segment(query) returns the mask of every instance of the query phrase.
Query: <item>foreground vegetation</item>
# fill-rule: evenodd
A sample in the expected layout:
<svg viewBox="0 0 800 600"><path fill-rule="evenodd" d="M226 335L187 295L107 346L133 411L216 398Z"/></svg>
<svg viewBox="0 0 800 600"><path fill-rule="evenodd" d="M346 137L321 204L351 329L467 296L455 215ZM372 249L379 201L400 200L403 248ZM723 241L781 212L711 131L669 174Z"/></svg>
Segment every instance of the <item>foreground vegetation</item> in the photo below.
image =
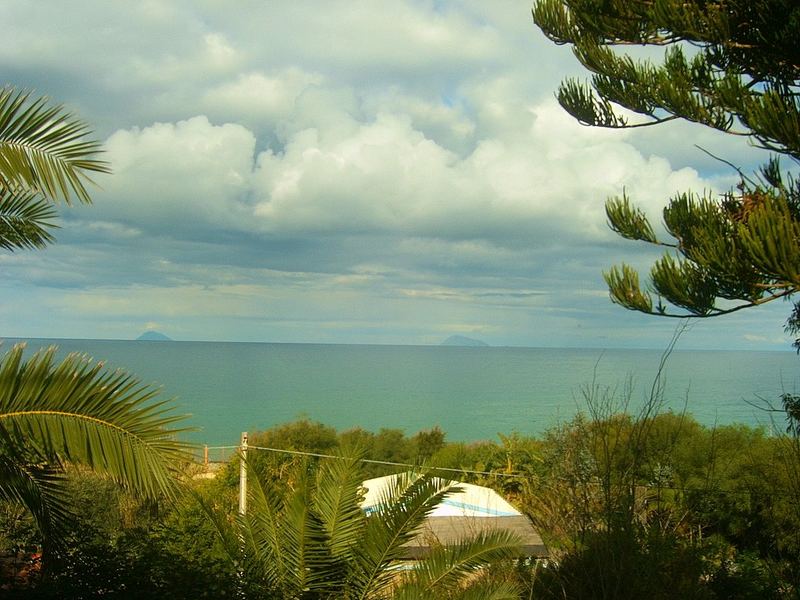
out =
<svg viewBox="0 0 800 600"><path fill-rule="evenodd" d="M184 417L171 413L170 402L156 399L158 390L142 384L126 372L106 370L104 364L73 353L57 363L55 347L24 357L24 345L15 346L0 358L0 498L11 529L2 531L16 545L16 527L36 526L37 546L41 547L41 569L56 567L76 517L66 472L70 467L96 471L149 503L173 497L176 492L175 468L190 459L189 446L176 438L183 429L175 426ZM46 97L32 98L29 93L0 87L0 248L9 252L43 248L52 242L57 203L92 202L86 187L92 173L109 173L109 165L98 158L102 146L89 138L89 127L60 106L52 106Z"/></svg>
<svg viewBox="0 0 800 600"><path fill-rule="evenodd" d="M708 428L686 415L645 411L635 415L614 411L615 405L602 395L591 402L587 412L537 438L502 434L497 442L450 443L438 427L409 436L396 429L341 431L304 419L250 436L251 445L327 454L360 452L369 460L418 463L462 472L442 471L440 475L496 488L532 518L551 550L552 560L540 565L498 555L487 572L506 594L474 597L599 598L795 598L800 588L800 454L797 436L738 425ZM137 500L95 473L70 471L70 495L78 513L55 565L45 578L35 575L13 581L14 569L7 563L3 583L11 597L120 598L167 595L171 597L322 598L325 577L285 595L260 568L275 567L268 561L247 563L247 556L232 556L230 539L237 539L236 503L239 467L234 457L213 480L194 478L190 467L183 478L187 492L177 504ZM285 498L284 510L307 509L303 514L320 522L319 513L307 512L317 497L315 489L337 473L349 482L402 470L396 467L352 461L336 468L337 461L281 453L251 451L250 468L257 474L262 498ZM0 549L8 556L36 549L41 540L31 518L15 504L3 504L0 527ZM353 557L342 561L336 577L329 577L341 591L356 568ZM456 584L433 593L410 597L458 597ZM385 597L385 588L362 597ZM283 557L291 556L291 549L281 549Z"/></svg>

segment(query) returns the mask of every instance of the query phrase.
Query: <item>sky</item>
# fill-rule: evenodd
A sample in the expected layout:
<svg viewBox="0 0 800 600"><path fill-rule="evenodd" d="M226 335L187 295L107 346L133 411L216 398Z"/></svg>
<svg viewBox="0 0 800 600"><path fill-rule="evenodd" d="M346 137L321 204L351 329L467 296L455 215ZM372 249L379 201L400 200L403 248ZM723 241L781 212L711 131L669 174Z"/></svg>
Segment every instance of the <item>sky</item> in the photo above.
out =
<svg viewBox="0 0 800 600"><path fill-rule="evenodd" d="M0 337L133 339L150 329L180 340L328 343L435 344L456 333L495 345L612 348L664 348L677 322L627 311L610 303L601 271L624 261L646 271L658 253L644 244L623 240L608 229L603 208L605 198L626 192L658 225L662 206L678 191L726 190L736 182L732 168L698 150L697 145L749 171L767 158L742 140L683 123L626 131L600 130L579 125L558 106L554 94L561 79L586 76L567 47L552 45L532 22L529 1L410 0L242 1L4 0L0 5L0 69L4 83L50 97L90 124L114 173L96 178L92 206L61 207L56 243L44 250L0 254ZM783 328L790 306L782 304L696 322L680 341L682 348L790 350Z"/></svg>

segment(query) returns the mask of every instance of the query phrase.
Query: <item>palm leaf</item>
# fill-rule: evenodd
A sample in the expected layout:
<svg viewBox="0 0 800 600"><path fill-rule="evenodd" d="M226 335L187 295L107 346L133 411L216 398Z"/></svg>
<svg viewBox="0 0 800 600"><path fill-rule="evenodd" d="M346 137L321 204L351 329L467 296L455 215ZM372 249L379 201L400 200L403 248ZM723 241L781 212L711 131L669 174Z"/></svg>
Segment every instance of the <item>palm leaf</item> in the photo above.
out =
<svg viewBox="0 0 800 600"><path fill-rule="evenodd" d="M53 524L58 523L65 526L72 522L73 515L70 511L63 473L60 469L42 465L30 464L12 458L6 455L0 455L0 492L0 499L20 504L29 510L39 529L46 547L61 542L58 527L54 531Z"/></svg>
<svg viewBox="0 0 800 600"><path fill-rule="evenodd" d="M432 598L446 598L450 600L519 600L521 596L521 588L513 583L503 581L499 582L483 579L479 579L470 583L468 587L460 589L448 590L446 594L433 595L429 592L413 586L404 586L394 592L391 596L392 600L428 600Z"/></svg>
<svg viewBox="0 0 800 600"><path fill-rule="evenodd" d="M0 360L0 452L8 461L22 466L41 465L59 466L63 461L81 464L108 475L131 491L150 498L165 494L172 497L176 490L175 472L180 463L189 459L190 446L177 440L175 436L183 430L172 426L185 417L172 414L164 401L154 401L157 391L143 385L123 371L105 372L102 363L94 363L85 356L71 354L59 364L54 364L56 349L52 348L35 353L28 361L23 360L24 345L17 345ZM0 479L1 494L7 497L22 494L19 479ZM58 479L48 483L58 487Z"/></svg>
<svg viewBox="0 0 800 600"><path fill-rule="evenodd" d="M292 478L295 482L292 488L285 488L262 477L248 463L248 513L237 519L241 550L229 554L240 557L243 573L270 589L279 591L286 598L300 597L309 591L328 592L342 589L347 571L346 562L343 557L334 557L331 551L329 527L339 528L349 510L340 504L339 509L327 505L337 495L331 488L319 494L317 482L322 481L325 487L333 486L349 469L342 469L337 465L319 472L317 478L310 476L307 464L298 464ZM322 511L318 510L321 504L326 504Z"/></svg>
<svg viewBox="0 0 800 600"><path fill-rule="evenodd" d="M450 596L452 600L519 600L521 597L521 587L510 582L497 582L480 580L470 585L461 591Z"/></svg>
<svg viewBox="0 0 800 600"><path fill-rule="evenodd" d="M282 598L323 598L372 599L393 597L412 598L457 597L497 600L509 598L518 590L513 584L473 576L478 568L515 555L517 540L507 532L488 533L463 541L454 548L439 550L424 558L410 577L395 569L405 556L404 544L412 539L425 519L448 494L458 490L450 482L428 476L401 474L383 494L376 510L367 518L361 510L361 474L357 456L339 460L323 462L313 468L306 464L297 465L290 478L294 483L290 486L261 477L248 465L248 513L232 521L204 504L231 557L248 584L259 586L267 593Z"/></svg>
<svg viewBox="0 0 800 600"><path fill-rule="evenodd" d="M447 547L441 546L432 550L423 561L418 562L411 574L406 586L410 592L423 594L429 597L435 596L437 591L454 589L467 576L474 573L480 568L495 562L519 556L520 541L513 533L502 530L482 532Z"/></svg>
<svg viewBox="0 0 800 600"><path fill-rule="evenodd" d="M27 190L38 193L51 200L62 200L69 204L73 195L84 203L90 203L90 198L84 183L92 183L86 172L110 173L108 164L95 158L101 151L100 143L85 138L91 132L86 125L60 106L48 106L48 98L42 97L31 100L30 94L7 87L0 90L0 186L12 191Z"/></svg>
<svg viewBox="0 0 800 600"><path fill-rule="evenodd" d="M274 487L261 479L253 468L252 463L248 463L248 515L238 517L239 530L246 543L245 565L253 564L249 569L254 576L259 571L267 586L277 589L284 589L289 583L291 577L290 568L286 562L281 531L284 520L284 498Z"/></svg>
<svg viewBox="0 0 800 600"><path fill-rule="evenodd" d="M338 564L328 551L328 536L323 522L313 509L313 486L311 478L306 469L302 469L299 478L286 503L281 532L283 536L283 548L289 573L293 576L293 585L286 588L284 592L290 592L290 597L298 597L305 592L314 591L336 590L341 584L337 571Z"/></svg>
<svg viewBox="0 0 800 600"><path fill-rule="evenodd" d="M240 596L245 596L243 589L248 584L252 587L259 587L265 590L276 589L274 580L264 576L268 571L268 567L273 563L264 559L263 555L256 550L259 546L259 541L253 528L243 526L245 517L240 516L234 519L229 518L229 514L218 507L212 505L206 497L194 490L188 490L190 494L198 504L216 532L225 554L236 571L239 578ZM259 586L251 586L255 582L260 582Z"/></svg>
<svg viewBox="0 0 800 600"><path fill-rule="evenodd" d="M234 527L232 521L228 518L226 513L213 505L209 500L195 489L186 490L190 497L198 504L205 515L211 523L221 543L223 550L233 565L237 567L241 566L244 554L243 547L247 542L243 543L242 535L238 527Z"/></svg>
<svg viewBox="0 0 800 600"><path fill-rule="evenodd" d="M25 191L16 192L0 187L0 247L9 250L42 248L53 241L53 237L49 234L48 229L58 227L51 221L58 215L49 202L44 198L34 193Z"/></svg>
<svg viewBox="0 0 800 600"><path fill-rule="evenodd" d="M318 467L316 488L314 498L314 507L322 522L328 535L328 546L332 555L338 558L348 558L358 543L366 521L365 516L360 506L363 474L358 457L354 456L325 462Z"/></svg>
<svg viewBox="0 0 800 600"><path fill-rule="evenodd" d="M416 530L421 526L425 519L447 495L456 492L457 488L449 487L449 482L427 475L417 476L406 474L396 476L393 488L386 491L380 501L377 510L370 515L359 550L359 554L351 580L353 596L364 600L387 589L391 584L395 576L390 567L404 558L403 545L414 537Z"/></svg>

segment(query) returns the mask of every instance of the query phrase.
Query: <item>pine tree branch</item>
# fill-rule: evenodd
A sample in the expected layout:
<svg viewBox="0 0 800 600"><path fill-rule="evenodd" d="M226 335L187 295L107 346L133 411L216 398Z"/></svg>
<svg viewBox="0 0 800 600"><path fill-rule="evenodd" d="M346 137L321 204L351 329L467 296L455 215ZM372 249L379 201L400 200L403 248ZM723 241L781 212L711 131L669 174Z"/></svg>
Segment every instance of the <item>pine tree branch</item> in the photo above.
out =
<svg viewBox="0 0 800 600"><path fill-rule="evenodd" d="M787 298L797 292L797 288L793 286L792 289L788 289L780 293L767 296L751 302L741 304L728 309L713 308L711 313L703 314L696 314L686 313L682 314L656 311L643 311L630 307L631 309L650 314L669 318L694 319L711 318L731 314L741 310L758 306L783 298Z"/></svg>

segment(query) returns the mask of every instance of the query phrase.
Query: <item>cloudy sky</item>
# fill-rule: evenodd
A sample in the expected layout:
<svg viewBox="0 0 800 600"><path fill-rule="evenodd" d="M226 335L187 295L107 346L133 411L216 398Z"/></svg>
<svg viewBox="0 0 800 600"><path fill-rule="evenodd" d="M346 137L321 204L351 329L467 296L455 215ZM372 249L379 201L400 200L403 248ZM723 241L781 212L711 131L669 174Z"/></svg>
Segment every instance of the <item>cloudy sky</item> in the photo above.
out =
<svg viewBox="0 0 800 600"><path fill-rule="evenodd" d="M0 70L6 83L50 96L82 116L104 143L114 175L99 177L92 207L63 208L56 244L44 251L0 254L0 336L131 339L152 328L179 340L429 344L459 333L497 345L616 347L664 347L676 322L628 312L610 303L600 272L623 260L645 269L656 255L644 245L619 239L606 228L603 201L625 189L656 221L666 198L680 190L724 190L734 182L730 168L697 150L696 144L748 170L765 157L742 142L687 124L622 132L582 128L560 110L553 95L564 76L583 75L568 49L550 44L530 20L530 0L474 1L436 0L220 1L5 0L0 6ZM789 307L780 305L699 323L683 338L682 347L789 349L782 327Z"/></svg>

